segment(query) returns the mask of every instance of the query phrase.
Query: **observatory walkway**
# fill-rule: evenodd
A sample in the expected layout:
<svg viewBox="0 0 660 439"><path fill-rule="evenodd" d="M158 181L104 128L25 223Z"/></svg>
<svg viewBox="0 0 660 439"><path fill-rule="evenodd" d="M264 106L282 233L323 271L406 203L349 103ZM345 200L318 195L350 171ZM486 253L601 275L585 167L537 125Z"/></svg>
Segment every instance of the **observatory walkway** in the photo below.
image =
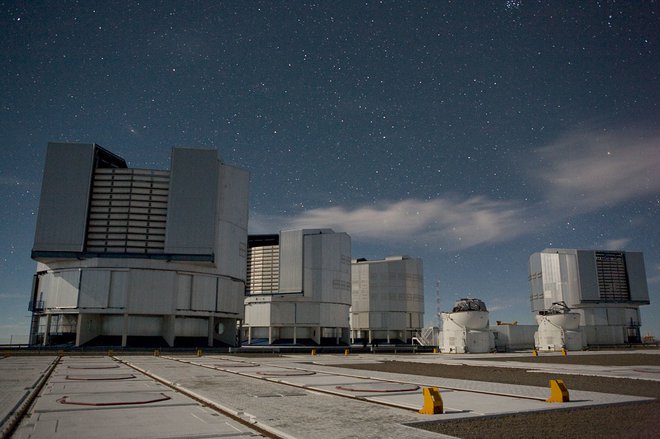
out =
<svg viewBox="0 0 660 439"><path fill-rule="evenodd" d="M381 361L393 357L385 355L324 355L300 355L260 358L248 358L231 355L171 356L124 355L119 356L11 357L0 360L3 384L10 383L24 391L3 396L3 438L7 431L8 419L19 419L13 436L42 438L80 436L153 438L157 437L226 438L261 437L298 438L435 438L448 437L409 426L415 422L485 416L640 401L648 398L571 390L569 403L556 404L544 402L550 395L550 388L502 384L350 369L339 369L331 366ZM422 390L426 387L439 387L444 405L444 414L422 415L417 412L425 404ZM396 355L398 361L409 359L438 362L444 355ZM21 417L16 408L33 396L35 400Z"/></svg>

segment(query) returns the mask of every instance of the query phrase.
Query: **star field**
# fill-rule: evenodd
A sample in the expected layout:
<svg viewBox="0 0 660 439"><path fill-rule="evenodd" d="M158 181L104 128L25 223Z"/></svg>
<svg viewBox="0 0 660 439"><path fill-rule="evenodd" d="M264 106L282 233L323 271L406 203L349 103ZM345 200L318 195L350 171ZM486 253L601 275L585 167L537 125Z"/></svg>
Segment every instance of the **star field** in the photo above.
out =
<svg viewBox="0 0 660 439"><path fill-rule="evenodd" d="M35 263L29 259L47 141L95 142L124 157L132 167L167 169L171 146L215 148L224 161L251 171L250 231L271 232L293 227L329 227L352 234L354 257L378 258L403 253L424 258L427 323L434 323L436 283L440 286L442 309L450 308L457 297L470 296L483 299L492 311L491 320L531 322L527 276L528 255L547 247L604 248L644 251L652 305L642 308L642 331L660 336L660 254L659 248L660 166L659 6L657 2L553 2L504 0L485 2L386 1L343 1L326 2L126 1L0 2L0 125L3 159L0 163L0 337L27 332L27 306Z"/></svg>

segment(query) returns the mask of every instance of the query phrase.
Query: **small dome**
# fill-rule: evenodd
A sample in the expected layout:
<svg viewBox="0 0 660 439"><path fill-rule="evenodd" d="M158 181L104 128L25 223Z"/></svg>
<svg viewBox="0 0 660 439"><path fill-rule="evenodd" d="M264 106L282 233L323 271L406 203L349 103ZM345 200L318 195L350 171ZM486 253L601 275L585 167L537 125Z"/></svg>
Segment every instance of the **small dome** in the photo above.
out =
<svg viewBox="0 0 660 439"><path fill-rule="evenodd" d="M455 302L452 312L477 311L487 311L485 303L479 299L464 298Z"/></svg>

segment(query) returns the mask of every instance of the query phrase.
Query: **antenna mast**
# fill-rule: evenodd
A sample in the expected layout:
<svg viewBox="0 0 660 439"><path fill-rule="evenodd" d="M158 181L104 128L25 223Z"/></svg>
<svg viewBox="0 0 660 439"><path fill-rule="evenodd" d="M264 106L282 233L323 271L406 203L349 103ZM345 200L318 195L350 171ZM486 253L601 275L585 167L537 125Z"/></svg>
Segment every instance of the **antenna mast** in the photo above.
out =
<svg viewBox="0 0 660 439"><path fill-rule="evenodd" d="M435 290L436 296L436 313L435 318L437 326L440 327L441 325L441 320L440 315L441 311L440 294L440 283L439 279L436 279L436 286Z"/></svg>

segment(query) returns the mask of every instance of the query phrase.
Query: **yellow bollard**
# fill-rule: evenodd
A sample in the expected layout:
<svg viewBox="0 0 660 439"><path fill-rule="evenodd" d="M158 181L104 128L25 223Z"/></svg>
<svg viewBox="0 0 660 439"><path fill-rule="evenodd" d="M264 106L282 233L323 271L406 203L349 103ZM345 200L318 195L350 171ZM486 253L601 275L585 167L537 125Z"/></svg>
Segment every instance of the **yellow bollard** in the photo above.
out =
<svg viewBox="0 0 660 439"><path fill-rule="evenodd" d="M538 351L537 349L533 349L532 354L532 356L537 357L538 355Z"/></svg>
<svg viewBox="0 0 660 439"><path fill-rule="evenodd" d="M314 356L318 353L317 352L316 349L312 349L311 351L311 355Z"/></svg>
<svg viewBox="0 0 660 439"><path fill-rule="evenodd" d="M158 349L154 350L153 355L153 356L158 357L160 356L160 351L161 350Z"/></svg>
<svg viewBox="0 0 660 439"><path fill-rule="evenodd" d="M562 380L556 379L558 380L550 380L549 382L551 390L551 396L545 402L558 403L569 402L569 393L565 385Z"/></svg>
<svg viewBox="0 0 660 439"><path fill-rule="evenodd" d="M562 347L561 352L563 356L567 356L567 352L566 348L563 348Z"/></svg>
<svg viewBox="0 0 660 439"><path fill-rule="evenodd" d="M438 350L437 348L433 348L433 351L431 351L435 354L437 354Z"/></svg>
<svg viewBox="0 0 660 439"><path fill-rule="evenodd" d="M201 357L203 356L203 352L202 349L197 349L196 355L198 356L196 357Z"/></svg>
<svg viewBox="0 0 660 439"><path fill-rule="evenodd" d="M443 414L443 403L442 398L439 391L437 387L425 387L423 389L424 403L423 408L419 410L419 414L426 414L430 415L435 414Z"/></svg>
<svg viewBox="0 0 660 439"><path fill-rule="evenodd" d="M344 354L344 356L349 356L350 352L350 350L349 349L345 349Z"/></svg>

